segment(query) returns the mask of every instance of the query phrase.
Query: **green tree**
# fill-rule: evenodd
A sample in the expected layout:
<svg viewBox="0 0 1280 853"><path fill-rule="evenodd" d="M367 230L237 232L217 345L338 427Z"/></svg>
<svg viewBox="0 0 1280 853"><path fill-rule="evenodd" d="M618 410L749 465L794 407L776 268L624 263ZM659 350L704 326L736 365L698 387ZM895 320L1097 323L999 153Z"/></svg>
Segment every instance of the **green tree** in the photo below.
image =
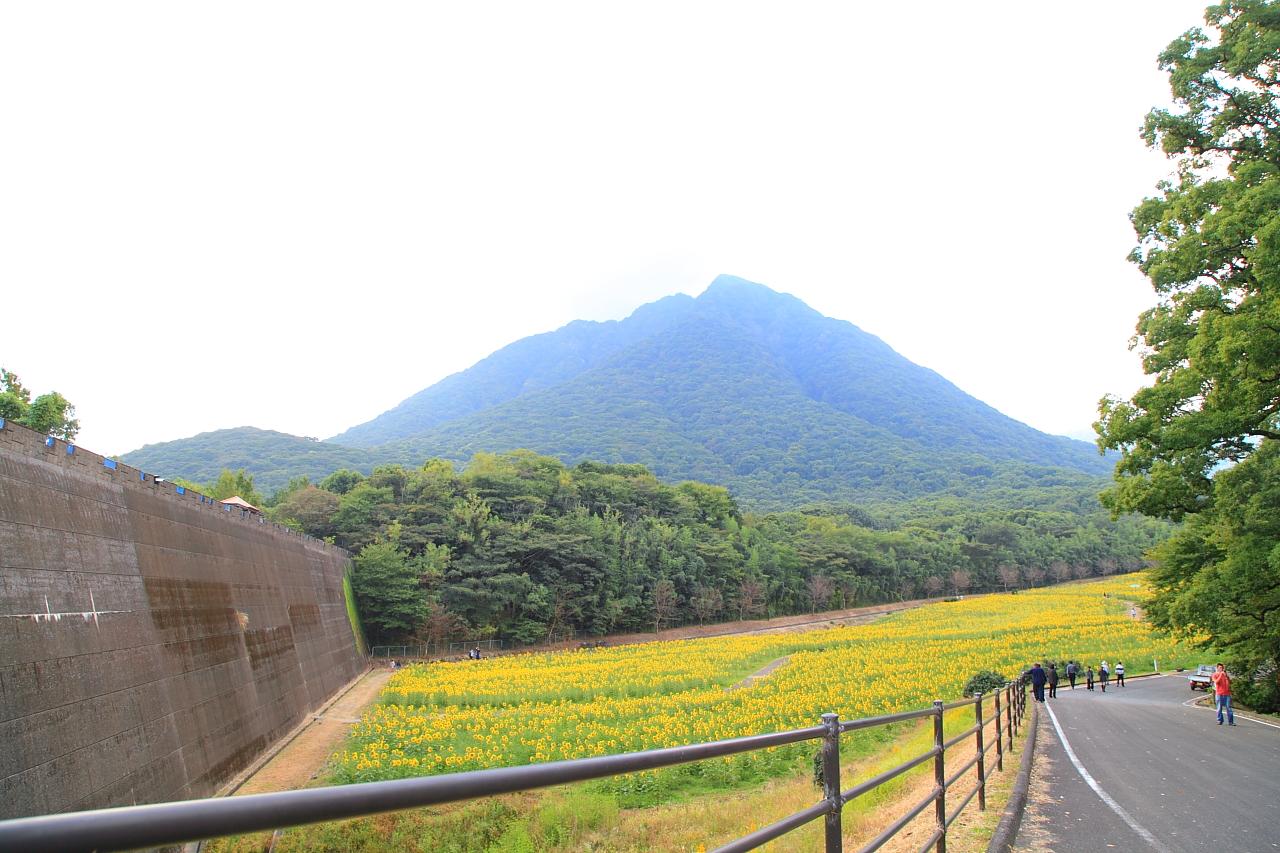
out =
<svg viewBox="0 0 1280 853"><path fill-rule="evenodd" d="M200 489L205 495L216 500L225 500L231 497L238 496L247 502L255 506L260 506L264 503L262 497L255 489L252 476L243 469L234 471L224 468L218 478Z"/></svg>
<svg viewBox="0 0 1280 853"><path fill-rule="evenodd" d="M1255 499L1271 468L1272 446L1280 437L1280 103L1280 6L1272 0L1233 0L1207 8L1208 33L1194 28L1175 40L1159 57L1160 68L1168 72L1175 108L1151 110L1144 123L1143 138L1176 161L1176 178L1159 184L1157 196L1145 199L1131 214L1139 242L1131 257L1151 280L1158 302L1140 316L1134 343L1153 382L1128 401L1106 396L1100 403L1099 447L1121 451L1114 484L1101 498L1115 512L1135 511L1175 520L1194 517L1163 553L1152 617L1175 630L1208 630L1210 642L1235 657L1238 669L1275 669L1278 623L1264 618L1242 633L1231 620L1207 619L1199 611L1224 605L1223 592L1243 611L1267 613L1280 578L1280 560L1261 559L1280 543L1275 529L1255 524L1245 537L1230 513Z"/></svg>
<svg viewBox="0 0 1280 853"><path fill-rule="evenodd" d="M44 434L55 436L69 442L73 441L79 429L79 422L75 417L75 408L66 398L56 391L43 394L32 400L30 392L13 372L0 368L0 418L14 421Z"/></svg>
<svg viewBox="0 0 1280 853"><path fill-rule="evenodd" d="M312 485L308 476L304 475L292 477L287 484L270 495L265 501L265 505L269 507L274 507L280 504L298 492Z"/></svg>
<svg viewBox="0 0 1280 853"><path fill-rule="evenodd" d="M331 520L340 545L353 551L373 542L393 516L394 506L391 490L387 488L376 488L363 481L341 497L338 509Z"/></svg>
<svg viewBox="0 0 1280 853"><path fill-rule="evenodd" d="M0 417L9 420L17 421L26 414L30 406L31 396L30 391L23 386L19 378L10 371L0 368Z"/></svg>
<svg viewBox="0 0 1280 853"><path fill-rule="evenodd" d="M1176 110L1155 109L1147 116L1142 135L1177 161L1177 180L1161 183L1159 196L1146 199L1131 214L1140 243L1131 256L1156 288L1157 304L1140 315L1134 345L1141 348L1145 372L1156 379L1127 402L1108 396L1101 403L1097 429L1102 447L1122 450L1116 484L1104 498L1110 507L1175 518L1206 508L1212 501L1212 472L1218 464L1241 462L1263 441L1280 439L1280 112L1276 99L1280 83L1280 6L1260 0L1237 0L1209 8L1205 20L1218 32L1216 41L1195 28L1174 41L1160 56L1160 67L1169 72Z"/></svg>
<svg viewBox="0 0 1280 853"><path fill-rule="evenodd" d="M361 483L365 478L360 472L347 469L341 469L325 477L319 484L321 488L339 495L344 495Z"/></svg>
<svg viewBox="0 0 1280 853"><path fill-rule="evenodd" d="M399 525L392 523L385 533L360 550L354 559L353 583L362 622L373 635L373 640L383 642L401 639L414 632L427 617L429 610L427 597L423 589L424 565L399 546Z"/></svg>
<svg viewBox="0 0 1280 853"><path fill-rule="evenodd" d="M310 535L321 538L333 535L335 531L331 521L339 506L338 496L326 490L308 484L288 495L269 511L271 519L283 523L295 522L297 527Z"/></svg>

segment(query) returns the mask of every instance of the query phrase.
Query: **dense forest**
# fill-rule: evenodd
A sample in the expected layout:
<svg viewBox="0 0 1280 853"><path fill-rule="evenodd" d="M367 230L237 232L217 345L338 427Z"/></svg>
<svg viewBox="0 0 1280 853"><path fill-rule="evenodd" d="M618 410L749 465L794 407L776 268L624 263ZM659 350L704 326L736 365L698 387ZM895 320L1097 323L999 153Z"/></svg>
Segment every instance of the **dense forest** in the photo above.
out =
<svg viewBox="0 0 1280 853"><path fill-rule="evenodd" d="M354 583L364 623L373 643L463 636L528 642L662 628L668 625L800 613L924 596L1018 587L1133 568L1140 564L1143 551L1168 533L1166 523L1136 516L1112 520L1089 493L1074 490L1045 491L1038 510L941 498L879 506L825 506L765 514L745 513L724 487L695 482L665 485L643 466L582 462L572 468L553 458L519 450L505 455L478 453L460 473L449 461L434 459L417 468L384 464L368 475L342 469L314 484L300 477L266 501L272 518L336 543L354 553ZM250 478L225 471L217 491L236 490L254 500Z"/></svg>

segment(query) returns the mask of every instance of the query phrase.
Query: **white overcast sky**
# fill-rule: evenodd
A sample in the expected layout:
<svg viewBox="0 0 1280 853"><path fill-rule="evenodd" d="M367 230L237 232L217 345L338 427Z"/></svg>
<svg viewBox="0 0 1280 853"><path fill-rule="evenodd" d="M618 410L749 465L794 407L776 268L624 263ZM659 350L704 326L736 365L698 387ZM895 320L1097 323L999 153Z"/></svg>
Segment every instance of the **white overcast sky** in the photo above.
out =
<svg viewBox="0 0 1280 853"><path fill-rule="evenodd" d="M1147 109L1168 102L1167 80L1154 61L1168 41L1201 21L1206 0L1119 0L1054 4L1022 2L800 3L4 3L0 13L0 361L37 393L57 389L77 404L85 447L113 454L211 429L249 425L324 438L370 418L514 340L580 319L616 319L667 293L699 293L722 271L766 284L860 327L1009 415L1050 433L1087 435L1102 393L1131 394L1144 380L1127 340L1153 291L1125 256L1135 241L1126 215L1171 167L1136 134Z"/></svg>

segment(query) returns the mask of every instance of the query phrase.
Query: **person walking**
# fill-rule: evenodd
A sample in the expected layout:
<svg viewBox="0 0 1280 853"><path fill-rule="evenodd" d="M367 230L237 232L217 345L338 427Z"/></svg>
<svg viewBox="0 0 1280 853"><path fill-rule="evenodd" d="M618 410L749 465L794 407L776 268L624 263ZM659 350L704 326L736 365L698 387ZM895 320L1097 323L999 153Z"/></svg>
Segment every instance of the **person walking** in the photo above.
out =
<svg viewBox="0 0 1280 853"><path fill-rule="evenodd" d="M1228 725L1235 726L1231 698L1231 681L1223 663L1218 663L1215 671L1211 677L1211 682L1214 688L1218 725L1223 725L1223 713L1225 708Z"/></svg>
<svg viewBox="0 0 1280 853"><path fill-rule="evenodd" d="M1121 661L1117 661L1115 672L1117 684L1117 687L1121 687L1125 686L1124 676L1125 672L1124 666Z"/></svg>
<svg viewBox="0 0 1280 853"><path fill-rule="evenodd" d="M1107 687L1110 675L1110 671L1107 662L1102 660L1099 669L1099 680L1102 692L1106 692Z"/></svg>
<svg viewBox="0 0 1280 853"><path fill-rule="evenodd" d="M1050 662L1047 677L1047 681L1049 689L1049 698L1056 698L1056 692L1059 681L1059 674L1056 667L1056 663Z"/></svg>
<svg viewBox="0 0 1280 853"><path fill-rule="evenodd" d="M1087 685L1087 691L1094 691L1095 673L1092 665L1088 665L1086 673Z"/></svg>
<svg viewBox="0 0 1280 853"><path fill-rule="evenodd" d="M1033 689L1034 700L1042 703L1045 701L1044 692L1044 688L1047 678L1047 676L1040 663L1036 662L1030 672L1031 681Z"/></svg>
<svg viewBox="0 0 1280 853"><path fill-rule="evenodd" d="M1076 686L1076 681L1079 670L1076 662L1073 660L1068 662L1066 669L1067 676L1072 690L1074 690Z"/></svg>

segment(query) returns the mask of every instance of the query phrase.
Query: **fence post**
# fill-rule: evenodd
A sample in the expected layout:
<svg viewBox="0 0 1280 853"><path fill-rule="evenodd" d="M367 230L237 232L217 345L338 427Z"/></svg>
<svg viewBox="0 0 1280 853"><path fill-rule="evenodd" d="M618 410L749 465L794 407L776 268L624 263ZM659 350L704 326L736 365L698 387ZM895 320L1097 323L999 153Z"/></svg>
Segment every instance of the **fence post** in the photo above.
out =
<svg viewBox="0 0 1280 853"><path fill-rule="evenodd" d="M938 830L940 834L936 848L937 853L946 853L946 825L945 788L946 780L944 763L943 704L942 700L934 700L934 746L937 751L935 758L935 783L937 790L935 805L935 816Z"/></svg>
<svg viewBox="0 0 1280 853"><path fill-rule="evenodd" d="M1020 680L1013 683L1013 698L1016 705L1014 715L1016 728L1020 735L1023 725L1023 703L1021 693L1021 685Z"/></svg>
<svg viewBox="0 0 1280 853"><path fill-rule="evenodd" d="M822 715L822 720L826 730L822 746L822 768L824 795L829 807L825 820L825 853L842 853L842 833L841 816L842 808L839 763L839 718L837 713L827 713Z"/></svg>
<svg viewBox="0 0 1280 853"><path fill-rule="evenodd" d="M996 762L996 766L997 772L1003 772L1003 740L1001 722L1002 724L1002 717L1001 694L1005 688L998 688L995 692L994 696L995 702L995 720L996 750L997 755Z"/></svg>
<svg viewBox="0 0 1280 853"><path fill-rule="evenodd" d="M977 728L976 737L977 752L978 802L980 812L986 810L985 774L984 729L983 702L985 694L979 692L975 706L975 712Z"/></svg>
<svg viewBox="0 0 1280 853"><path fill-rule="evenodd" d="M1014 682L1010 682L1005 689L1007 693L1007 726L1009 742L1008 749L1013 750L1015 731L1014 714L1015 694Z"/></svg>

